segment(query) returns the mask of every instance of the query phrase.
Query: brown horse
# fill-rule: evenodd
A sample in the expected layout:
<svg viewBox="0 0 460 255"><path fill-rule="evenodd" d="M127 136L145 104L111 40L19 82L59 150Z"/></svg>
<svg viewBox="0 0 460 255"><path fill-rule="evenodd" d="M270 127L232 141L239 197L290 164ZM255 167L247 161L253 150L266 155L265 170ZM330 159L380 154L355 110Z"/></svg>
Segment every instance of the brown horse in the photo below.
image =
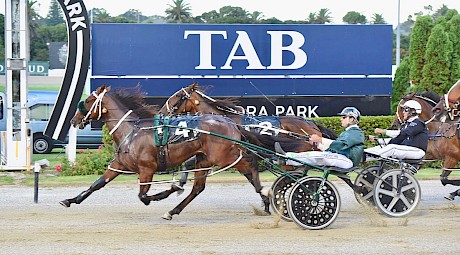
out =
<svg viewBox="0 0 460 255"><path fill-rule="evenodd" d="M452 122L440 122L433 113L432 109L440 100L440 96L431 91L420 94L421 93L409 93L402 98L399 104L400 106L409 100L414 100L420 103L422 107L422 113L420 114L420 118L425 121L429 130L429 141L427 151L425 157L426 160L443 160L443 171L440 177L442 185L450 184L456 186L460 186L460 180L449 180L448 177L452 171L448 169L454 168L460 159L460 141L457 132L456 124ZM402 113L400 107L399 106L393 123L393 127L401 127Z"/></svg>
<svg viewBox="0 0 460 255"><path fill-rule="evenodd" d="M154 195L146 195L151 186L153 176L157 170L174 166L195 155L197 159L197 166L199 171L195 172L194 185L189 195L177 206L162 217L170 220L174 214L178 214L199 194L204 190L207 173L210 166L228 167L232 166L238 169L249 181L255 188L256 192L268 194L267 189L263 189L260 183L257 162L254 158L254 154L247 152L247 148L236 142L244 138L242 133L236 125L222 116L206 114L194 117L199 128L193 130L170 127L169 131L173 134L176 142L159 145L156 137L160 133L155 131L161 129L164 136L168 131L163 125L154 129L155 119L140 119L144 117L151 117L155 112L150 111L148 106L143 104L143 95L126 95L110 91L110 87L103 85L94 92L85 100L80 102L78 110L72 121L73 126L82 128L92 120L99 119L104 121L109 129L116 149L114 159L109 165L105 173L91 185L89 189L70 199L66 199L60 202L64 206L68 207L73 203L79 204L95 191L100 189L115 178L121 173L132 172L139 174L140 189L138 197L145 205L149 205L151 201L161 200L178 190L174 185L170 189ZM265 198L266 204L265 210L268 212L269 201ZM214 133L222 136L212 135Z"/></svg>
<svg viewBox="0 0 460 255"><path fill-rule="evenodd" d="M280 124L280 128L274 127L271 123L264 121L267 117L249 116L244 114L244 110L241 106L237 106L234 99L227 99L223 100L215 99L205 94L196 82L186 87L181 89L168 98L164 106L160 109L160 113L167 115L182 113L208 113L226 115L239 125L243 125L243 119L248 118L257 122L256 126L261 127L259 132L263 134L270 134L271 131L276 134L280 133L295 136L295 137L308 139L309 135L316 134L331 139L336 139L337 135L331 130L322 126L311 120L295 116L273 116L270 118L275 118ZM313 149L312 145L305 143L305 146L298 151L309 151ZM272 146L270 149L275 150Z"/></svg>

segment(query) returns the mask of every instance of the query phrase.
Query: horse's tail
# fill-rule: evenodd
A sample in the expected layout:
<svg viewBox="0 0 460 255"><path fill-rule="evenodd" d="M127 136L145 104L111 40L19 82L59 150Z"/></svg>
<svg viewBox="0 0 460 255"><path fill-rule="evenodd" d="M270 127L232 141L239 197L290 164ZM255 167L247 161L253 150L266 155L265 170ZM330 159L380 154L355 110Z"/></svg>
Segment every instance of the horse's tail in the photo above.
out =
<svg viewBox="0 0 460 255"><path fill-rule="evenodd" d="M301 151L306 147L307 141L300 140L296 138L284 136L278 136L264 135L248 131L241 127L240 126L240 131L244 138L243 140L250 143L269 150L275 151L274 143L278 142L284 150L292 152Z"/></svg>
<svg viewBox="0 0 460 255"><path fill-rule="evenodd" d="M333 130L326 127L322 125L318 124L319 123L315 121L310 119L306 119L304 118L305 121L312 125L316 126L322 134L322 138L323 137L334 140L337 139L338 136L337 135Z"/></svg>
<svg viewBox="0 0 460 255"><path fill-rule="evenodd" d="M320 130L322 134L322 138L323 137L334 140L337 139L338 136L337 135L333 130L323 126L317 123L316 124L317 126Z"/></svg>

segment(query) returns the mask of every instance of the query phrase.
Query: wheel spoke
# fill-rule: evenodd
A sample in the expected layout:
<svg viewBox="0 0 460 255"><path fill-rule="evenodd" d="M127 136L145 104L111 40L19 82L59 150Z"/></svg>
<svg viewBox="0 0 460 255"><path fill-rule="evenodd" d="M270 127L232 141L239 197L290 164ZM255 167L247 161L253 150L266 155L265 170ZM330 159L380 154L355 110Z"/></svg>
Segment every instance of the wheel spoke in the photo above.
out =
<svg viewBox="0 0 460 255"><path fill-rule="evenodd" d="M415 188L416 185L413 183L411 184L409 184L401 188L401 193L402 193L413 188Z"/></svg>
<svg viewBox="0 0 460 255"><path fill-rule="evenodd" d="M405 194L401 194L401 198L400 196L401 201L405 204L407 208L410 208L412 204L410 203L404 195Z"/></svg>
<svg viewBox="0 0 460 255"><path fill-rule="evenodd" d="M390 210L391 211L395 205L399 200L399 197L393 197L392 201L390 203L387 208L387 210Z"/></svg>
<svg viewBox="0 0 460 255"><path fill-rule="evenodd" d="M381 189L380 191L379 189L379 194L383 194L388 196L393 197L395 196L395 192L391 190Z"/></svg>

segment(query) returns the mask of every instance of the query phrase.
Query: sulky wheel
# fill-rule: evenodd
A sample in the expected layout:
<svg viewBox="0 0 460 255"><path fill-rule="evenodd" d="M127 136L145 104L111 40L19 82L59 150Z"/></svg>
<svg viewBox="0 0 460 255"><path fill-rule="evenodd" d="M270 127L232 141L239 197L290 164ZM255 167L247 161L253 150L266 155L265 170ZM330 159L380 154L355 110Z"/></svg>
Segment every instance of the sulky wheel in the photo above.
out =
<svg viewBox="0 0 460 255"><path fill-rule="evenodd" d="M386 215L394 217L399 217L407 215L414 210L420 201L421 193L420 185L415 177L409 173L404 173L399 169L391 169L382 174L378 181L375 182L374 191L374 197L375 205Z"/></svg>
<svg viewBox="0 0 460 255"><path fill-rule="evenodd" d="M308 176L299 180L297 184L292 188L287 205L288 205L288 209L289 215L294 222L302 228L315 230L324 228L330 225L336 218L339 212L341 203L339 194L337 189L331 182L320 177L312 177ZM317 192L320 186L323 181L325 182L321 189Z"/></svg>
<svg viewBox="0 0 460 255"><path fill-rule="evenodd" d="M289 197L290 192L297 180L304 176L304 173L300 171L292 171L294 172L289 172L285 175L278 177L272 186L273 195L270 198L270 202L274 212L280 215L282 219L287 221L291 221L291 218L289 216L286 201Z"/></svg>
<svg viewBox="0 0 460 255"><path fill-rule="evenodd" d="M361 172L359 172L354 182L356 188L354 194L357 201L362 204L364 202L371 205L374 205L374 201L373 197L374 191L374 183L377 178L380 167L381 166L375 165L364 168Z"/></svg>

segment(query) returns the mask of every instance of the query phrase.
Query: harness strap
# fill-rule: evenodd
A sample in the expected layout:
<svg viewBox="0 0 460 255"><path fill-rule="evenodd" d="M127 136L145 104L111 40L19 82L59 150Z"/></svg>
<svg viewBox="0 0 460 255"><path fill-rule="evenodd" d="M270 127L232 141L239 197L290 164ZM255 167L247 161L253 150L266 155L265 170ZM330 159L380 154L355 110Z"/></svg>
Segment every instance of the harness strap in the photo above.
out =
<svg viewBox="0 0 460 255"><path fill-rule="evenodd" d="M129 110L118 122L115 126L109 133L111 136L121 124L133 111L131 110Z"/></svg>
<svg viewBox="0 0 460 255"><path fill-rule="evenodd" d="M242 158L243 157L242 152L240 149L240 154L239 156L234 162L227 166L223 168L209 174L205 175L205 177L211 176L217 174L230 168L237 164ZM154 181L150 182L140 182L137 184L142 185L148 185L158 183L163 183L166 181ZM204 168L200 169L190 170L191 171L211 170L211 169L213 168ZM192 178L191 180L195 179L196 178Z"/></svg>
<svg viewBox="0 0 460 255"><path fill-rule="evenodd" d="M136 174L136 172L131 171L127 171L116 169L112 167L109 165L108 167L108 171L109 170L120 173L129 174Z"/></svg>

